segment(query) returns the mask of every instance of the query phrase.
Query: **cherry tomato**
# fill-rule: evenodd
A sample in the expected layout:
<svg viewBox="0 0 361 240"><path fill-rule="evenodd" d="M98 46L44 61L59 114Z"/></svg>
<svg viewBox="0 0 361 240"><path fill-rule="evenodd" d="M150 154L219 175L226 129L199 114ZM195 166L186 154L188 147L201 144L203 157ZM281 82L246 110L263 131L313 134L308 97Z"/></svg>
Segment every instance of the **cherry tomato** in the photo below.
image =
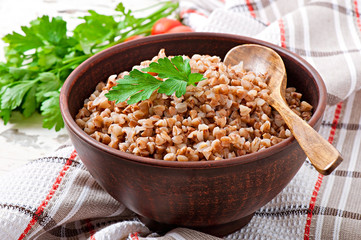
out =
<svg viewBox="0 0 361 240"><path fill-rule="evenodd" d="M171 29L167 32L165 33L174 33L187 32L191 32L195 31L191 28L187 26L181 25L183 26L177 26Z"/></svg>
<svg viewBox="0 0 361 240"><path fill-rule="evenodd" d="M124 42L125 42L137 39L143 38L146 36L139 35L135 35L133 36L132 36L124 40Z"/></svg>
<svg viewBox="0 0 361 240"><path fill-rule="evenodd" d="M180 21L173 19L165 18L161 18L155 22L151 30L151 35L153 35L162 34L167 32L173 28L178 26L182 26L182 24Z"/></svg>

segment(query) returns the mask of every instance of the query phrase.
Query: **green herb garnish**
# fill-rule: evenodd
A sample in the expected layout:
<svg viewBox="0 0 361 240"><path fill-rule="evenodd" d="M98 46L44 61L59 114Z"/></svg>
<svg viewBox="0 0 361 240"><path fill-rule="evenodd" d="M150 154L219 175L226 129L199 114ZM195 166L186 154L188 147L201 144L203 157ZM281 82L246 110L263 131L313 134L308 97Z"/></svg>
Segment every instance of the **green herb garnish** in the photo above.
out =
<svg viewBox="0 0 361 240"><path fill-rule="evenodd" d="M30 22L30 26L23 26L21 33L14 32L5 36L3 40L8 44L5 50L6 63L0 63L0 116L5 124L9 121L13 111L19 111L27 118L37 111L43 115L43 128L59 130L64 126L59 107L59 97L60 89L70 72L89 57L100 51L117 44L134 35L149 35L152 27L157 20L172 14L178 7L178 3L167 1L153 6L154 12L147 16L137 19L130 10L126 10L121 2L116 8L117 14L113 15L103 15L91 10L88 15L80 18L84 21L77 26L72 31L67 28L67 23L60 17L49 18L45 15Z"/></svg>
<svg viewBox="0 0 361 240"><path fill-rule="evenodd" d="M158 62L152 62L147 68L143 68L142 71L135 69L130 71L129 75L125 75L123 79L117 80L117 85L112 88L105 96L111 101L116 101L116 103L123 102L128 99L127 103L130 104L136 103L142 100L149 99L152 94L156 89L159 93L163 93L167 95L171 95L175 92L176 97L180 97L186 93L186 86L194 84L205 79L201 73L191 73L191 68L189 63L189 59L185 59L181 56L175 56L170 60L166 57L158 60ZM157 73L159 78L164 80L159 80L147 72Z"/></svg>

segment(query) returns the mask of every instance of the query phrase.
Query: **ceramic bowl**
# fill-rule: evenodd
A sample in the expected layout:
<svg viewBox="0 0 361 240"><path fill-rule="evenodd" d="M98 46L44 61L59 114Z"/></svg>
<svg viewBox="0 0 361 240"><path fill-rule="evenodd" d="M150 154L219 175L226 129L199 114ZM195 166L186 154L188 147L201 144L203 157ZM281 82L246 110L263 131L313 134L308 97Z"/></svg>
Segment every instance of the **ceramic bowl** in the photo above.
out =
<svg viewBox="0 0 361 240"><path fill-rule="evenodd" d="M75 115L83 105L83 101L90 96L98 82L107 80L109 75L131 70L133 66L156 55L161 48L165 48L167 55L182 55L205 54L221 56L222 60L228 50L239 44L252 43L268 46L278 52L284 61L288 77L288 86L296 87L303 95L304 99L314 106L314 112L309 124L316 129L319 127L326 104L326 89L320 76L313 67L300 57L283 48L258 40L241 36L213 33L179 33L154 36L119 44L95 55L83 63L70 74L61 91L60 100L61 112L71 139L81 159L93 177L109 194L139 215L140 219L152 229L169 229L175 226L188 227L219 236L227 234L239 229L248 223L256 211L276 196L291 180L299 170L306 157L298 144L293 137L289 138L274 146L262 151L234 158L217 161L183 162L172 162L137 156L119 151L96 141L81 130L74 121Z"/></svg>

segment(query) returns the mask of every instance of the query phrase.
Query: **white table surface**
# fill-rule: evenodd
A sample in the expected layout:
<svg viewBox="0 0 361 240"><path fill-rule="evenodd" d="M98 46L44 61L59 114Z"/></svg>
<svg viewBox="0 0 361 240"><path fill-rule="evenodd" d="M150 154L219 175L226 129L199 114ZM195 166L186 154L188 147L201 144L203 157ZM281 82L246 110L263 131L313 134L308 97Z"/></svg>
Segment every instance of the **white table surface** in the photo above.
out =
<svg viewBox="0 0 361 240"><path fill-rule="evenodd" d="M6 125L0 119L0 175L32 160L43 156L50 155L57 147L69 140L65 128L58 132L42 128L42 120L40 115L36 114L29 119L25 120L18 112L11 117L11 122ZM13 31L20 32L20 26L29 24L29 22L37 17L44 15L55 16L62 16L68 23L68 27L72 28L80 22L76 17L85 15L88 9L92 9L100 13L105 14L110 14L119 2L114 0L103 0L101 1L91 0L0 0L0 38ZM127 8L134 9L142 8L154 4L154 0L127 0L122 1ZM4 54L3 50L4 44L1 39L0 44L0 61L4 61Z"/></svg>

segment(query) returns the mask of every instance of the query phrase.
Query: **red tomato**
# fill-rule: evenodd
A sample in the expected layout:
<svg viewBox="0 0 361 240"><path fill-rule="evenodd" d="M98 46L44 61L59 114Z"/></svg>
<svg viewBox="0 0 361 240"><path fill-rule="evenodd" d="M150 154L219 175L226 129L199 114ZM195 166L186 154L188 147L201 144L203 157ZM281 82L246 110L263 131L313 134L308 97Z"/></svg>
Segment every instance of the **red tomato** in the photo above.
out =
<svg viewBox="0 0 361 240"><path fill-rule="evenodd" d="M171 29L167 32L165 33L174 33L187 32L191 32L195 31L191 28L187 26L181 25L183 26L177 26Z"/></svg>
<svg viewBox="0 0 361 240"><path fill-rule="evenodd" d="M133 36L132 36L124 40L124 42L125 42L137 39L143 38L146 36L139 35L135 35Z"/></svg>
<svg viewBox="0 0 361 240"><path fill-rule="evenodd" d="M182 26L182 24L180 21L173 19L165 18L161 18L155 22L151 30L151 35L153 35L162 34L167 32L173 28L178 26Z"/></svg>

